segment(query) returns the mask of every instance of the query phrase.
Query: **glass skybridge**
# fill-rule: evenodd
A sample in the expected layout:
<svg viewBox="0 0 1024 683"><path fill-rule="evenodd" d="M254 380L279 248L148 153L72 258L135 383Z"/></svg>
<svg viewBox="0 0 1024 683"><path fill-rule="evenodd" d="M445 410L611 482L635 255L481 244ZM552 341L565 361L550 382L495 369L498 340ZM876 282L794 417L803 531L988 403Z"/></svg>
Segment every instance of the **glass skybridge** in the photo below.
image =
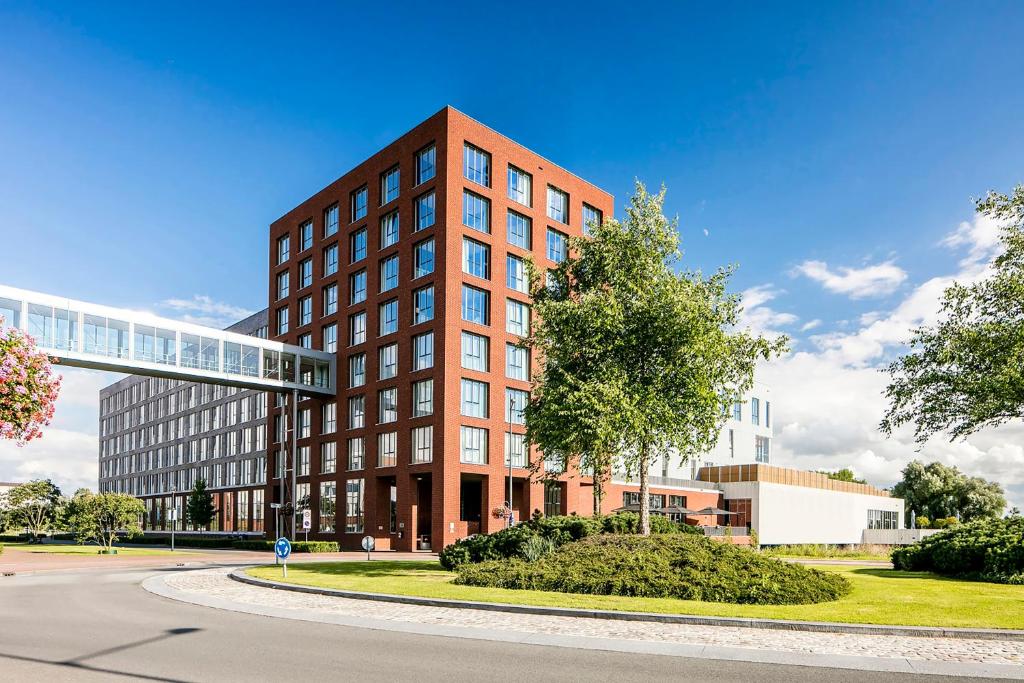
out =
<svg viewBox="0 0 1024 683"><path fill-rule="evenodd" d="M146 313L108 307L0 285L0 325L18 328L34 338L38 346L63 365L272 391L298 391L304 394L335 395L335 354L159 317Z"/></svg>

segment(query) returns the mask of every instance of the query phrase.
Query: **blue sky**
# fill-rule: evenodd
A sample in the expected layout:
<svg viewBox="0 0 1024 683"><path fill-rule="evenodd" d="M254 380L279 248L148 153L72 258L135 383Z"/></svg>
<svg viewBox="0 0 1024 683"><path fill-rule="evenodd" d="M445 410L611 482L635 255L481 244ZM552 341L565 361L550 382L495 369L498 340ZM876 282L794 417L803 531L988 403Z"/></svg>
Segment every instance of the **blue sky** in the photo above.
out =
<svg viewBox="0 0 1024 683"><path fill-rule="evenodd" d="M888 484L914 449L906 440L884 442L877 434L877 367L899 350L900 327L926 320L939 283L972 277L993 248L990 229L974 220L971 197L1024 182L1023 90L1014 83L1024 67L1024 7L1017 3L697 4L672 3L500 4L389 3L382 10L313 4L285 14L279 4L139 3L133 5L0 3L0 250L5 284L214 321L265 305L267 224L422 119L449 103L615 194L621 208L635 178L669 187L666 212L680 217L686 265L706 269L738 262L735 288L747 292L752 326L794 336L794 355L765 373L780 407L776 454L798 466L858 465L875 482ZM1008 455L1007 437L996 434L971 445L942 446L923 453L996 478L1024 462L1024 451ZM805 406L825 403L813 392L850 393L846 420ZM91 419L84 397L79 418L64 425L87 451ZM24 467L25 451L0 462L0 480L46 469ZM819 385L792 383L794 371L819 379ZM110 377L81 380L86 394ZM36 446L39 463L58 460Z"/></svg>

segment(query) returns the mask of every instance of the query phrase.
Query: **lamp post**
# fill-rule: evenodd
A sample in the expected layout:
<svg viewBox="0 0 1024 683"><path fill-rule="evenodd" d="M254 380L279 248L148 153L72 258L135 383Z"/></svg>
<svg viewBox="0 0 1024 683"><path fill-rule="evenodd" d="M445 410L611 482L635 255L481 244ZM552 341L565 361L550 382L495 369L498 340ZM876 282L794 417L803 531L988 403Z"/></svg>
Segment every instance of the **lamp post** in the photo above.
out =
<svg viewBox="0 0 1024 683"><path fill-rule="evenodd" d="M172 485L170 490L172 499L171 512L171 551L175 551L175 534L177 518L176 495L176 486Z"/></svg>
<svg viewBox="0 0 1024 683"><path fill-rule="evenodd" d="M514 417L515 405L515 400L514 395L509 395L509 413L508 426L509 426L508 447L508 515L506 519L506 528L512 527L513 519L513 461L514 457L512 423Z"/></svg>

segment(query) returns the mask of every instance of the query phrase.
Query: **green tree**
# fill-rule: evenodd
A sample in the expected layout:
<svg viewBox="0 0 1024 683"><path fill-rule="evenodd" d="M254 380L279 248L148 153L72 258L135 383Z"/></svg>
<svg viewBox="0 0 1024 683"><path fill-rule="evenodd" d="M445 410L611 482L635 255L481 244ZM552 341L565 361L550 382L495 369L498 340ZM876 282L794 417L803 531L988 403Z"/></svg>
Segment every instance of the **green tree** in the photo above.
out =
<svg viewBox="0 0 1024 683"><path fill-rule="evenodd" d="M33 542L39 541L41 534L50 528L55 518L61 498L60 489L49 480L35 480L12 488L7 494L7 502L10 512L11 520L14 524L27 528L32 537Z"/></svg>
<svg viewBox="0 0 1024 683"><path fill-rule="evenodd" d="M531 263L531 289L537 315L528 341L541 363L526 412L527 438L544 452L546 460L557 462L556 470L605 471L612 465L638 477L641 492L640 531L650 533L648 470L657 457L678 453L682 460L713 447L726 416L726 408L751 388L756 361L781 353L787 345L784 337L773 341L736 329L740 310L740 298L725 291L732 269L722 269L706 278L698 271L675 271L679 258L677 223L663 216L664 190L653 196L638 182L623 222L608 218L602 225L590 226L591 238L570 238L570 255L554 270L543 274Z"/></svg>
<svg viewBox="0 0 1024 683"><path fill-rule="evenodd" d="M842 481L860 484L867 484L866 480L856 477L851 468L843 468L836 471L816 470L816 472L827 476L833 480Z"/></svg>
<svg viewBox="0 0 1024 683"><path fill-rule="evenodd" d="M79 489L68 505L68 521L80 543L94 541L109 552L117 538L119 532L124 532L130 537L138 535L141 531L140 521L146 510L142 501L130 495L121 493L106 493L94 494L86 489Z"/></svg>
<svg viewBox="0 0 1024 683"><path fill-rule="evenodd" d="M938 324L916 328L910 341L911 352L893 362L888 369L892 379L885 392L891 404L880 426L887 435L903 424L914 423L917 442L923 443L936 434L949 433L951 440L966 436L986 426L996 425L1024 416L1024 303L1024 185L1018 185L1010 196L991 192L976 204L977 211L1000 222L1003 252L994 260L992 275L970 285L955 283L945 291Z"/></svg>
<svg viewBox="0 0 1024 683"><path fill-rule="evenodd" d="M218 511L213 502L213 497L206 487L205 479L197 479L187 500L186 509L189 521L195 526L205 531L214 520Z"/></svg>
<svg viewBox="0 0 1024 683"><path fill-rule="evenodd" d="M951 517L966 521L1001 517L1006 506L1006 500L1001 485L976 477L969 477L955 468L935 462L926 465L918 460L910 462L903 470L902 479L893 488L893 495L904 499L908 523L911 512L932 520L932 524Z"/></svg>

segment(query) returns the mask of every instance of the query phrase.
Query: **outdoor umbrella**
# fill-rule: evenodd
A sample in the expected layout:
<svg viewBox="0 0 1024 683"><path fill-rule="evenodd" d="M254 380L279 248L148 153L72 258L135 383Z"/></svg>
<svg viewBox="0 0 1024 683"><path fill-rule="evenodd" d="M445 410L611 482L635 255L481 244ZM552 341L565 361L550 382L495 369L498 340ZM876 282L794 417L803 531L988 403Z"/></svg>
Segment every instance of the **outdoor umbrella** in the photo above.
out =
<svg viewBox="0 0 1024 683"><path fill-rule="evenodd" d="M735 515L739 513L732 512L715 507L707 507L692 513L698 515Z"/></svg>
<svg viewBox="0 0 1024 683"><path fill-rule="evenodd" d="M613 510L613 512L631 512L640 513L640 504L629 504ZM666 514L667 509L657 508L651 507L649 512L653 514Z"/></svg>

